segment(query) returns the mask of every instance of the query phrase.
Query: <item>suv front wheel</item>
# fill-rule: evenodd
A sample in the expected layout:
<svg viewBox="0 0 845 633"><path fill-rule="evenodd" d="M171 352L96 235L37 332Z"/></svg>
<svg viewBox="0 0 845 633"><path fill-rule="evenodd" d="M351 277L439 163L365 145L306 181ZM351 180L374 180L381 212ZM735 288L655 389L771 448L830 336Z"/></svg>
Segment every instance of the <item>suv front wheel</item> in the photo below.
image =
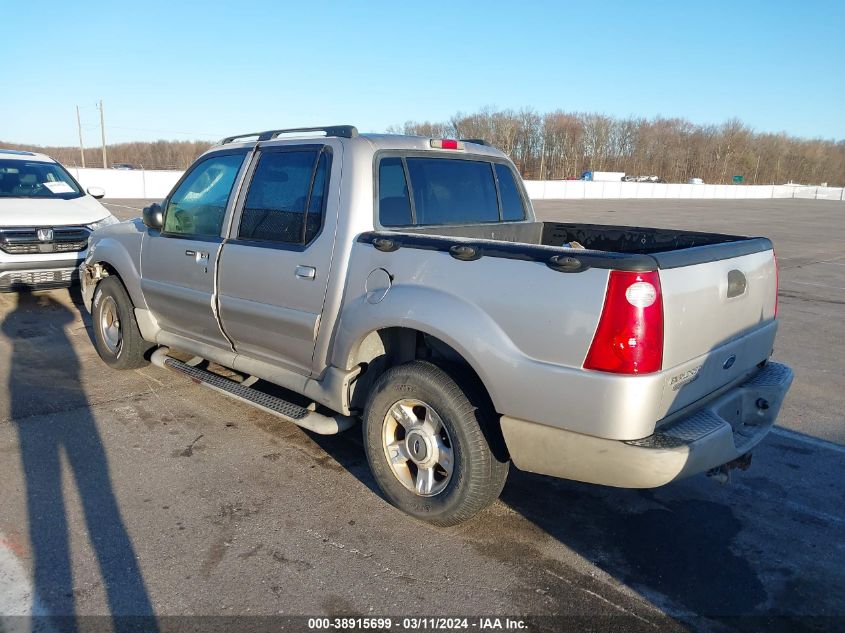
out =
<svg viewBox="0 0 845 633"><path fill-rule="evenodd" d="M109 276L102 280L95 289L92 308L93 329L96 350L103 361L111 367L117 369L132 369L142 367L150 363L144 355L153 346L142 338L135 318L134 307L122 283L117 277Z"/></svg>

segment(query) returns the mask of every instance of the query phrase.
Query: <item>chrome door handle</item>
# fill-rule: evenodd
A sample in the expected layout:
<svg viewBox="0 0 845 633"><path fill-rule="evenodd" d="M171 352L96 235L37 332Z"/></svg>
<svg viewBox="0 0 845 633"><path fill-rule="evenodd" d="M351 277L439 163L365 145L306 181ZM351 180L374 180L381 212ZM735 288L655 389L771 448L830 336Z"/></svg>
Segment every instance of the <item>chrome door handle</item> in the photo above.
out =
<svg viewBox="0 0 845 633"><path fill-rule="evenodd" d="M295 270L295 274L297 278L312 280L314 280L316 276L316 268L309 266L298 265Z"/></svg>
<svg viewBox="0 0 845 633"><path fill-rule="evenodd" d="M189 257L194 257L196 262L200 265L207 266L209 258L209 253L207 252L190 250L186 250L185 255Z"/></svg>

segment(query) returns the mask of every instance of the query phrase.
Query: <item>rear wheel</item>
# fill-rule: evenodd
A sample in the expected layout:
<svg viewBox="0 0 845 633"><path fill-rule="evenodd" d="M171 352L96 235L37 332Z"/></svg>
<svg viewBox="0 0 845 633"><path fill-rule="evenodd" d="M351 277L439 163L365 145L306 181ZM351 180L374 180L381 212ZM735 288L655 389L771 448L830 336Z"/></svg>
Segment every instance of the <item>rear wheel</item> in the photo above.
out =
<svg viewBox="0 0 845 633"><path fill-rule="evenodd" d="M133 305L122 283L117 277L109 276L102 280L96 287L93 299L92 314L95 346L99 355L104 362L115 369L131 369L148 365L145 354L153 346L143 339L138 328Z"/></svg>
<svg viewBox="0 0 845 633"><path fill-rule="evenodd" d="M428 362L414 361L388 370L374 384L365 410L364 421L365 448L374 477L388 500L400 509L417 518L441 526L453 525L465 521L490 504L499 496L507 476L509 464L496 458L485 437L484 427L494 423L476 391L468 385L461 386L446 371Z"/></svg>

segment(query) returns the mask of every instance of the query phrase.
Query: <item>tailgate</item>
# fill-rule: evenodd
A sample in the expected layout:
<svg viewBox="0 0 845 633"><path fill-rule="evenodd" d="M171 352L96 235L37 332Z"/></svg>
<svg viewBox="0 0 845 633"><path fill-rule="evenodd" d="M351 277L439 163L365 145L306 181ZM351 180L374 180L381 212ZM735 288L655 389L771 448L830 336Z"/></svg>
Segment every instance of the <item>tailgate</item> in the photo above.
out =
<svg viewBox="0 0 845 633"><path fill-rule="evenodd" d="M660 270L664 315L664 348L663 367L668 373L669 383L664 394L673 399L670 412L697 400L747 373L770 355L776 329L774 321L777 290L777 274L773 251L769 250L734 257Z"/></svg>

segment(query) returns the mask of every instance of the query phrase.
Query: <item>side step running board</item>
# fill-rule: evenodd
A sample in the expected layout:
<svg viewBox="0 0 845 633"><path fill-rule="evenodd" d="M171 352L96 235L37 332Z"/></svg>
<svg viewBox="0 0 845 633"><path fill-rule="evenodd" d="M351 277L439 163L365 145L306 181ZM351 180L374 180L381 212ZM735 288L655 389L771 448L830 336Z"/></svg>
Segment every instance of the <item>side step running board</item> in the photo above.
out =
<svg viewBox="0 0 845 633"><path fill-rule="evenodd" d="M250 387L255 382L251 377L242 384L196 366L178 360L166 355L170 348L162 347L153 352L150 360L155 365L181 373L197 383L210 388L295 424L318 434L327 435L337 434L353 426L357 420L353 417L338 415L331 417L316 412Z"/></svg>

